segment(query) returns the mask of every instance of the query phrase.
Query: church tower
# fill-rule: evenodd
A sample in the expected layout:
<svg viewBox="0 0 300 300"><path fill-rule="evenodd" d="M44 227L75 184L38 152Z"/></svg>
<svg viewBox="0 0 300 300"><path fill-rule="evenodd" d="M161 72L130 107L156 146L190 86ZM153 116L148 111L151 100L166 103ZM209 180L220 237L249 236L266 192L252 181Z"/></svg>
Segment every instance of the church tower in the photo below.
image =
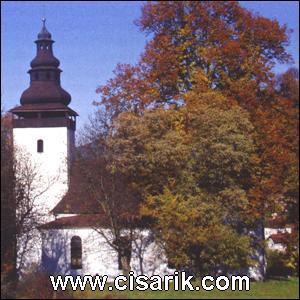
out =
<svg viewBox="0 0 300 300"><path fill-rule="evenodd" d="M61 87L60 80L61 69L59 68L60 62L53 54L53 40L45 25L45 19L43 19L43 25L36 41L37 51L36 56L31 62L31 68L28 72L30 76L30 86L22 93L20 101L21 105L14 108L10 111L15 115L13 122L13 135L15 150L20 160L28 159L37 174L34 183L36 189L35 194L42 193L37 199L37 205L48 215L68 190L69 174L70 164L75 145L76 112L67 106L71 103L71 95ZM52 219L50 214L48 219ZM21 153L20 157L17 153Z"/></svg>

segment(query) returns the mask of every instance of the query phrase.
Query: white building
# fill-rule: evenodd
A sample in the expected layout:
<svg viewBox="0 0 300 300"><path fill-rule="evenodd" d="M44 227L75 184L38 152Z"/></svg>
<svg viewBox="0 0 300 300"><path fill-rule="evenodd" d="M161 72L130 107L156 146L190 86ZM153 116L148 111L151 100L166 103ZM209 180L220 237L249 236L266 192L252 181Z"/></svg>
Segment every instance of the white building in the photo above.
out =
<svg viewBox="0 0 300 300"><path fill-rule="evenodd" d="M17 117L13 122L13 136L15 148L20 149L22 153L26 153L34 163L40 175L36 186L41 186L44 190L36 200L36 204L45 215L45 224L39 227L43 242L32 245L32 250L26 259L31 263L41 263L44 270L52 274L106 274L113 277L121 273L116 252L107 244L103 237L92 228L99 219L104 221L105 217L94 212L84 211L84 215L78 206L76 213L65 213L67 203L61 202L69 187L69 179L70 165L75 145L75 134L77 113L68 106L71 101L71 96L60 86L60 77L59 60L54 57L52 47L54 42L45 26L45 20L43 20L43 27L36 40L37 50L36 57L31 61L30 78L30 87L24 91L21 97L21 105L14 108L10 111ZM141 259L143 259L142 272L148 275L153 274L166 274L172 271L168 268L165 256L160 253L157 245L151 240L148 229L136 229L138 237L131 250L131 268L137 273L141 273ZM146 241L147 249L143 249L143 258L135 248ZM104 230L109 237L109 230L103 221Z"/></svg>
<svg viewBox="0 0 300 300"><path fill-rule="evenodd" d="M290 224L286 224L280 217L275 214L267 223L267 224L265 228L265 240L267 241L267 245L270 250L275 250L280 252L284 252L286 250L286 246L287 240L292 233L294 226L295 225Z"/></svg>
<svg viewBox="0 0 300 300"><path fill-rule="evenodd" d="M35 261L41 264L44 270L52 274L106 274L112 277L120 274L119 259L116 252L111 248L103 237L93 229L96 221L102 220L104 231L108 237L110 232L106 224L105 215L92 211L82 211L79 206L70 210L68 202L64 196L68 192L70 167L75 144L75 134L77 113L68 106L71 101L71 96L61 88L59 62L53 55L51 34L47 31L44 20L43 27L35 42L37 46L37 56L31 61L30 78L30 87L24 91L21 97L21 105L10 110L16 117L13 124L13 134L15 146L30 154L31 159L37 164L41 177L36 184L46 189L37 200L37 204L45 214L45 223L39 228L42 238L42 243L36 245L35 249L30 257L31 262ZM136 241L132 244L130 265L135 274L149 275L154 274L161 275L173 273L173 269L168 268L166 256L152 238L150 229L138 227L135 231ZM258 267L250 272L257 280L262 277ZM81 201L88 201L86 198Z"/></svg>

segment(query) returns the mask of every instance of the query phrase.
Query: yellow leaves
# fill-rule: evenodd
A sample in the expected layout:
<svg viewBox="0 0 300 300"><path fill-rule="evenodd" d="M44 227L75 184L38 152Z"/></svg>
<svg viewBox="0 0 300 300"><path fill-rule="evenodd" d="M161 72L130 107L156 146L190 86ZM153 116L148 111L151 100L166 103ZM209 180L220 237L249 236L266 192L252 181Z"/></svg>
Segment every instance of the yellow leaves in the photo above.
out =
<svg viewBox="0 0 300 300"><path fill-rule="evenodd" d="M178 35L183 37L186 36L191 33L191 30L186 26L184 27L180 29L179 29L178 33L180 34Z"/></svg>
<svg viewBox="0 0 300 300"><path fill-rule="evenodd" d="M185 196L173 193L166 187L161 195L148 197L142 211L153 218L157 237L163 240L170 259L178 266L183 265L188 263L190 259L199 259L207 264L207 268L212 267L212 264L224 263L233 266L240 267L249 263L247 257L249 249L249 238L236 235L234 231L228 226L223 225L221 221L220 216L222 209L220 205L208 198L208 195L200 192L197 196ZM203 264L198 268L206 270ZM223 258L221 259L221 252Z"/></svg>
<svg viewBox="0 0 300 300"><path fill-rule="evenodd" d="M180 134L184 135L185 129L185 120L183 115L178 115L178 116L174 122L173 127L174 131Z"/></svg>

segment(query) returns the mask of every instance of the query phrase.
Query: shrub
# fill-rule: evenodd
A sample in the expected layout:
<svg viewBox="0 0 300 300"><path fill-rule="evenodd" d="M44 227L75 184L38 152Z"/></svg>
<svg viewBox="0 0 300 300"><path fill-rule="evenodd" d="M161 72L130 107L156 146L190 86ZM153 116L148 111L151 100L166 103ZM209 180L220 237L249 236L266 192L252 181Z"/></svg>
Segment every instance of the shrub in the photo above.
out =
<svg viewBox="0 0 300 300"><path fill-rule="evenodd" d="M19 282L18 287L17 294L17 298L30 299L74 299L72 293L67 291L60 291L54 292L49 278L47 274L37 270L33 270L22 277Z"/></svg>
<svg viewBox="0 0 300 300"><path fill-rule="evenodd" d="M267 252L267 277L282 276L287 276L294 275L294 269L289 262L289 261L287 253L269 249Z"/></svg>

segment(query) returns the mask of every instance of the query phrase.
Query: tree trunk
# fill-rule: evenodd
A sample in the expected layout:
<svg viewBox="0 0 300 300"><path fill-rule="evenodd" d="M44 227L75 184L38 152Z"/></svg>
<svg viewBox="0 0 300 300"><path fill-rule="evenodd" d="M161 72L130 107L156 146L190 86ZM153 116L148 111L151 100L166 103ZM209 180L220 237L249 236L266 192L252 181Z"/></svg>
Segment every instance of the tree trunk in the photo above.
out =
<svg viewBox="0 0 300 300"><path fill-rule="evenodd" d="M131 271L130 264L130 259L126 256L122 256L121 259L122 268L123 274L124 275L128 277L129 275L130 269Z"/></svg>

